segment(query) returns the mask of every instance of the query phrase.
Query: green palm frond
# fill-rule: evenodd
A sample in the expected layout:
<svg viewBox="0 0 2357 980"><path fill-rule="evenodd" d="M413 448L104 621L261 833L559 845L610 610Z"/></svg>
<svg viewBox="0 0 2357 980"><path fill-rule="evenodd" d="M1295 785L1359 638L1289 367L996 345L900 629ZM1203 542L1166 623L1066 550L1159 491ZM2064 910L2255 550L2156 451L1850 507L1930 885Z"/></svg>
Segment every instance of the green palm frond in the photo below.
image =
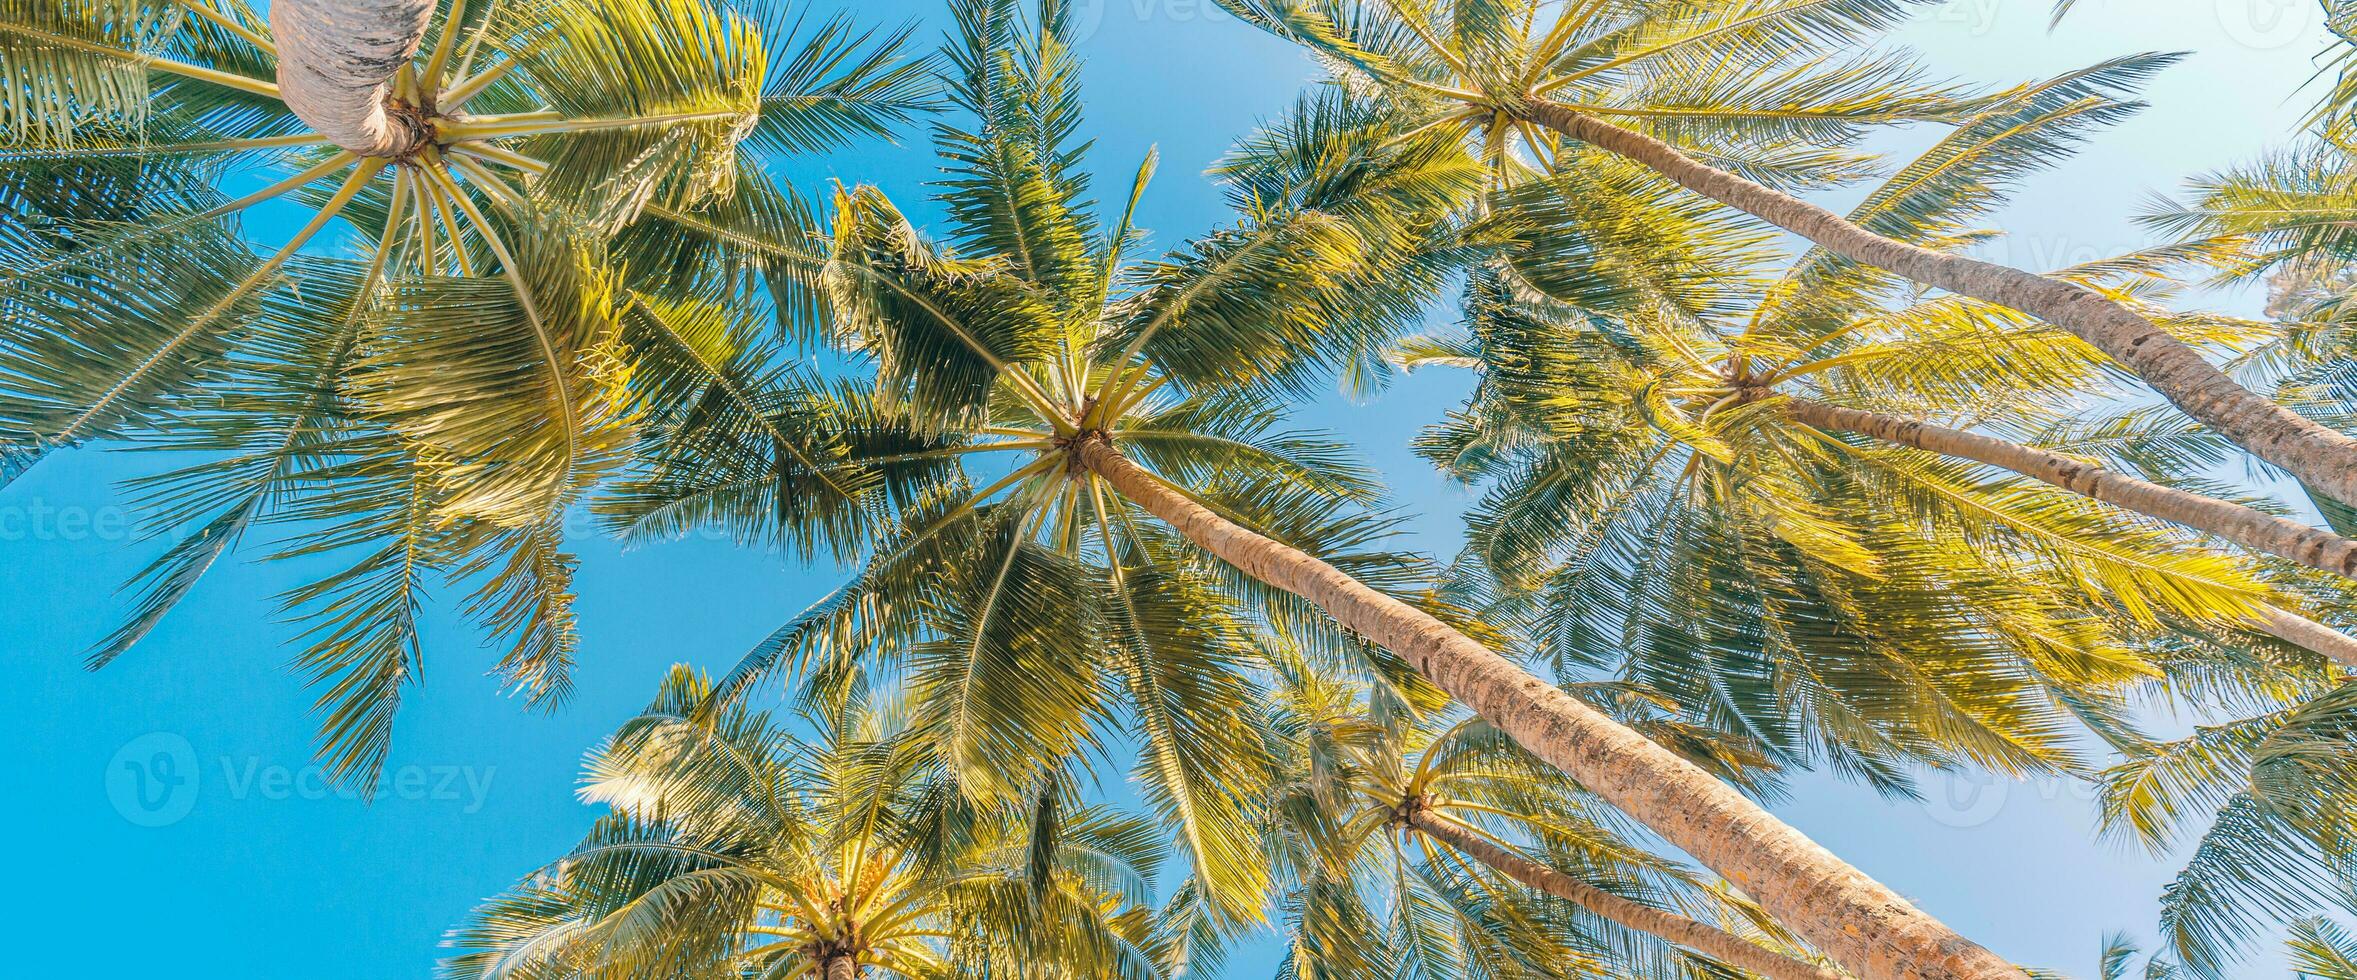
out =
<svg viewBox="0 0 2357 980"><path fill-rule="evenodd" d="M928 62L903 55L911 29L858 28L848 17L831 16L805 35L774 19L764 24L760 34L778 50L799 42L787 57L770 56L770 72L762 87L759 121L749 139L757 149L774 154L817 152L846 146L860 139L889 138L938 106L939 96Z"/></svg>
<svg viewBox="0 0 2357 980"><path fill-rule="evenodd" d="M501 4L493 11L481 43L513 54L513 79L526 83L547 109L583 128L601 121L640 121L601 129L579 129L523 139L515 150L547 164L537 180L553 195L610 231L629 221L646 202L679 209L727 194L736 171L734 145L752 131L764 106L763 85L769 74L767 45L755 23L728 10L696 0L663 0L616 10L572 0L523 0Z"/></svg>
<svg viewBox="0 0 2357 980"><path fill-rule="evenodd" d="M1081 121L1077 82L1078 64L1070 52L1070 5L1048 4L1040 11L1037 25L1029 24L1015 0L964 0L952 8L960 27L957 41L944 47L953 104L974 122L971 130L945 120L934 125L934 144L948 171L938 185L949 215L951 241L960 252L1000 256L1011 274L1035 285L1061 305L1093 304L1101 295L1102 268L1094 259L1097 230L1088 214L1087 175L1078 165L1091 145L1075 136Z"/></svg>
<svg viewBox="0 0 2357 980"><path fill-rule="evenodd" d="M0 12L0 82L14 95L0 109L0 138L9 148L66 145L90 131L134 131L145 121L151 106L149 76L139 59L162 48L182 24L185 12L178 4L161 0L11 0Z"/></svg>
<svg viewBox="0 0 2357 980"><path fill-rule="evenodd" d="M875 357L881 387L907 399L920 416L947 425L967 420L982 408L995 381L1011 368L1046 356L1059 334L1057 313L1049 296L1012 272L1004 257L967 258L946 254L924 240L897 208L872 188L838 193L833 249L823 277L844 345Z"/></svg>
<svg viewBox="0 0 2357 980"><path fill-rule="evenodd" d="M2199 177L2189 183L2186 202L2162 202L2141 217L2144 225L2186 239L2224 238L2247 244L2247 252L2220 266L2231 275L2250 275L2288 266L2332 267L2357 259L2357 239L2349 235L2349 217L2357 212L2357 184L2353 184L2349 164L2357 134L2346 124L2323 130L2307 144L2272 154L2252 164Z"/></svg>

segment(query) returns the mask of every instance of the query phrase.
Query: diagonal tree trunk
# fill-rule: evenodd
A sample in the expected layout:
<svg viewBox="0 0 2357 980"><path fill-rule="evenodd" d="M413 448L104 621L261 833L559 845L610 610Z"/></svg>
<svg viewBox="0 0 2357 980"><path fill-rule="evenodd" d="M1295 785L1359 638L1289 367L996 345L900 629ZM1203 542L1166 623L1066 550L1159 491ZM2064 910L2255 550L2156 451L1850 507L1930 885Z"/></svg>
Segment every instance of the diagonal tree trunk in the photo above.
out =
<svg viewBox="0 0 2357 980"><path fill-rule="evenodd" d="M1646 166L1695 193L1750 214L1854 261L1885 269L1915 281L2024 312L2064 328L2114 358L2189 415L2339 501L2357 502L2357 441L2316 423L2240 386L2189 347L2128 307L2083 286L1955 254L1936 252L1878 235L1831 211L1694 160L1666 142L1541 99L1523 110L1528 120Z"/></svg>
<svg viewBox="0 0 2357 980"><path fill-rule="evenodd" d="M2357 639L2315 621L2273 606L2266 606L2260 610L2251 628L2287 643L2311 651L2348 667L2357 668Z"/></svg>
<svg viewBox="0 0 2357 980"><path fill-rule="evenodd" d="M1255 533L1211 512L1131 462L1100 432L1078 439L1073 449L1079 463L1202 548L1257 579L1312 601L1342 625L1406 658L1420 673L1538 756L1571 776L1752 896L1773 916L1854 973L1871 980L2026 980L2026 975L1990 951L1964 938L1821 847L1712 776L1413 606L1378 591L1310 555Z"/></svg>
<svg viewBox="0 0 2357 980"><path fill-rule="evenodd" d="M1787 396L1784 402L1789 417L1817 428L1849 432L1938 454L1984 463L2147 516L2208 533L2246 548L2278 556L2341 577L2357 578L2357 543L2326 530L2215 498L2155 484L2070 457L1971 432L1907 418L1834 406L1804 398Z"/></svg>
<svg viewBox="0 0 2357 980"><path fill-rule="evenodd" d="M394 112L388 102L391 80L415 55L436 5L433 0L272 0L268 17L278 54L279 97L298 118L338 146L364 156L399 156L415 148L425 135L417 117Z"/></svg>
<svg viewBox="0 0 2357 980"><path fill-rule="evenodd" d="M1728 965L1775 980L1846 980L1840 972L1779 954L1714 926L1609 893L1522 855L1420 808L1408 817L1409 826L1534 889L1565 900L1617 924L1691 949Z"/></svg>
<svg viewBox="0 0 2357 980"><path fill-rule="evenodd" d="M1963 430L1885 414L1834 406L1804 398L1786 396L1782 402L1789 417L1820 429L1844 431L1945 456L1988 464L2147 516L2211 534L2243 547L2272 554L2342 577L2357 578L2357 542L2327 531L2226 501L2155 484L2062 455ZM2268 606L2248 626L2351 667L2357 667L2357 639L2279 608Z"/></svg>

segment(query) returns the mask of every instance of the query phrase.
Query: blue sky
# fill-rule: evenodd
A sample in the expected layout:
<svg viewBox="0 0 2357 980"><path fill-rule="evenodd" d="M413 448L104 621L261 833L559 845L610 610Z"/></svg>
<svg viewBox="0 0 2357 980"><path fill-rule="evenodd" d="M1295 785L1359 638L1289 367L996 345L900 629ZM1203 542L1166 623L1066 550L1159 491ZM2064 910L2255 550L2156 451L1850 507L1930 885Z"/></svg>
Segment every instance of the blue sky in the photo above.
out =
<svg viewBox="0 0 2357 980"><path fill-rule="evenodd" d="M478 901L569 846L593 815L572 796L580 753L643 703L664 667L680 660L718 669L829 587L838 573L698 538L625 553L581 527L577 587L583 638L576 698L556 715L527 714L482 675L495 657L440 608L433 622L425 682L403 707L387 783L372 806L333 794L311 771L310 691L283 669L291 628L276 621L270 597L300 580L296 569L226 564L139 649L102 673L83 672L79 655L122 614L115 589L156 550L121 533L130 513L114 482L164 463L151 455L84 451L55 456L0 493L0 743L11 746L6 783L19 842L16 974L123 976L163 968L184 977L418 977L430 971L440 934ZM1939 73L1979 82L2016 80L2135 50L2195 52L2151 88L2156 107L2031 186L1996 224L2013 236L1997 258L2048 268L2144 243L2128 217L2154 193L2288 139L2307 102L2295 94L2324 38L2311 0L2086 0L2059 32L2047 33L2048 0L1959 0L1930 8L1905 34ZM2174 867L2095 838L2084 786L1932 782L1933 802L1891 805L1862 790L1811 779L1781 814L1828 846L1975 938L2020 961L2089 975L2104 931L2150 929L2153 898ZM1140 217L1164 246L1223 221L1216 190L1198 174L1232 139L1287 103L1316 70L1296 51L1235 23L1206 0L1093 0L1083 6L1085 77L1101 192L1110 196L1151 144L1164 158ZM1462 395L1462 379L1430 373L1359 405L1334 397L1303 409L1303 420L1350 436L1412 505L1418 546L1445 552L1464 498L1405 453L1406 438ZM920 137L795 168L794 180L874 181L910 201L934 168ZM143 819L126 764L153 768L160 752L185 787L158 819ZM924 20L928 40L941 23L933 2L861 4L864 18ZM1266 977L1273 948L1239 955L1231 976ZM2254 297L2227 294L2214 303L2249 313Z"/></svg>

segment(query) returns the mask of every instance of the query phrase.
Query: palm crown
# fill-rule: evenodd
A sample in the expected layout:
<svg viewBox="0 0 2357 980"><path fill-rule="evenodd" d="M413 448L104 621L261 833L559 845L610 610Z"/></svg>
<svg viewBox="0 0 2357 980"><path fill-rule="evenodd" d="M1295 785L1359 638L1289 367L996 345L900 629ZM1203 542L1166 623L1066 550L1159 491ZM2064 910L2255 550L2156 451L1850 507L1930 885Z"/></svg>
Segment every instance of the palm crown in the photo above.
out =
<svg viewBox="0 0 2357 980"><path fill-rule="evenodd" d="M1225 918L1256 916L1266 874L1253 851L1254 787L1265 785L1266 752L1252 727L1251 676L1269 639L1367 655L1299 602L1204 559L1073 459L1077 443L1107 438L1219 513L1403 587L1409 562L1371 547L1386 523L1366 513L1375 484L1330 441L1282 430L1268 394L1294 388L1350 351L1326 329L1340 324L1387 336L1436 282L1446 241L1434 205L1476 174L1447 152L1355 153L1340 145L1313 171L1276 174L1240 164L1233 181L1240 222L1155 259L1136 260L1128 209L1108 228L1087 213L1064 5L1046 3L1033 23L1009 0L957 4L958 34L945 52L951 97L975 120L942 122L935 138L950 171L939 187L950 243L928 241L880 191L852 187L836 194L830 235L812 240L756 221L703 223L706 239L766 261L778 277L826 299L824 321L788 320L874 362L875 382L836 382L773 367L777 357L740 329L735 393L656 431L653 464L604 504L607 516L630 537L702 524L732 528L744 537L864 558L851 583L778 633L722 684L733 697L763 677L796 670L821 690L841 690L896 666L918 736L932 740L962 789L981 801L1021 797L1080 752L1112 746L1107 721L1125 719L1142 752L1137 774L1147 797L1176 823L1210 904ZM1152 168L1150 158L1127 198L1133 208Z"/></svg>
<svg viewBox="0 0 2357 980"><path fill-rule="evenodd" d="M127 650L256 526L292 527L275 556L335 555L337 569L284 597L307 624L301 667L325 684L323 750L336 774L366 777L380 762L400 691L419 669L416 618L421 596L439 578L468 583L471 613L511 646L499 669L537 704L562 698L573 644L560 516L582 490L616 466L657 379L695 371L694 349L640 311L652 294L716 290L650 232L623 228L775 199L752 166L754 152L819 149L884 129L926 105L923 68L898 61L899 39L832 21L796 41L794 32L697 0L609 7L561 0L446 5L412 58L402 51L381 99L383 144L347 150L294 114L268 76L280 55L269 28L243 2L25 0L0 7L0 74L19 93L0 114L1 304L0 427L10 477L48 448L98 438L204 452L208 461L136 481L155 531L181 537L138 577L134 613L90 655L100 665ZM300 216L291 235L240 226L268 202ZM250 193L233 193L255 174L281 174ZM298 3L275 14L301 24Z"/></svg>
<svg viewBox="0 0 2357 980"><path fill-rule="evenodd" d="M613 808L569 855L483 907L451 940L462 952L445 965L454 977L612 977L734 975L835 980L860 975L911 979L1003 972L1072 979L1160 977L1151 905L1154 870L1164 857L1154 823L1044 797L1028 811L976 811L942 788L946 774L890 708L847 703L804 720L818 735L806 742L763 713L712 708L710 683L684 668L674 670L647 711L624 725L588 762L583 797Z"/></svg>
<svg viewBox="0 0 2357 980"><path fill-rule="evenodd" d="M1598 805L1576 785L1482 721L1441 712L1415 717L1386 709L1360 686L1300 669L1284 669L1275 691L1279 776L1271 806L1268 850L1284 887L1289 974L1302 977L1429 976L1678 976L1695 967L1690 954L1668 943L1708 935L1737 950L1749 940L1683 916L1755 925L1767 921L1745 902L1635 844L1620 814ZM1486 855L1469 854L1455 845L1471 839L1575 883L1556 896L1528 888ZM1701 735L1686 743L1714 768L1741 782L1766 775L1739 743ZM1824 977L1810 968L1771 969L1769 976ZM1777 956L1756 945L1753 952L1773 964Z"/></svg>

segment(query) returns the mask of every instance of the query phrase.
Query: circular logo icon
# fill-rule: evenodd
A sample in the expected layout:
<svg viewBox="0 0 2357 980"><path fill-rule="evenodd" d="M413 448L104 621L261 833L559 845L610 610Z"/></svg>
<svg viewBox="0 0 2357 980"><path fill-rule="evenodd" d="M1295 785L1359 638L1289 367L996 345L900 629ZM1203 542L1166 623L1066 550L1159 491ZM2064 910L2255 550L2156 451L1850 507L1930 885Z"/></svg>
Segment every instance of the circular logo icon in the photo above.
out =
<svg viewBox="0 0 2357 980"><path fill-rule="evenodd" d="M192 810L198 795L199 770L195 750L187 739L173 732L153 732L134 738L118 749L108 764L104 777L108 798L119 814L132 824L144 827L162 827L178 822Z"/></svg>
<svg viewBox="0 0 2357 980"><path fill-rule="evenodd" d="M1962 829L1982 826L1993 820L2003 808L2010 791L2010 781L1983 774L1953 776L1939 781L1941 785L1928 789L1924 801L1925 811L1934 821L1948 827Z"/></svg>
<svg viewBox="0 0 2357 980"><path fill-rule="evenodd" d="M1069 27L1068 37L1073 45L1091 39L1101 27L1106 13L1106 0L1077 0L1068 5Z"/></svg>
<svg viewBox="0 0 2357 980"><path fill-rule="evenodd" d="M2229 39L2245 47L2260 50L2274 50L2318 34L2322 15L2320 5L2310 0L2217 0L2216 8L2220 25Z"/></svg>

